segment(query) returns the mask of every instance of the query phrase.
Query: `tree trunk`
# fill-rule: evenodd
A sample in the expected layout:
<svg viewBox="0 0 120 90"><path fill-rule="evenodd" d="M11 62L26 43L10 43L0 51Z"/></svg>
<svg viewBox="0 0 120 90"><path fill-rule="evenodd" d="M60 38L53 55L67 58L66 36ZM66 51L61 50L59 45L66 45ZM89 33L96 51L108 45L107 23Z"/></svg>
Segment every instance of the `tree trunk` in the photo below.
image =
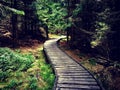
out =
<svg viewBox="0 0 120 90"><path fill-rule="evenodd" d="M17 38L16 32L17 28L16 26L17 24L16 25L17 21L17 15L13 13L12 16L12 28L13 40L13 48L15 48L16 44L15 46ZM15 0L11 0L12 4L11 7L16 9L17 5L17 1Z"/></svg>

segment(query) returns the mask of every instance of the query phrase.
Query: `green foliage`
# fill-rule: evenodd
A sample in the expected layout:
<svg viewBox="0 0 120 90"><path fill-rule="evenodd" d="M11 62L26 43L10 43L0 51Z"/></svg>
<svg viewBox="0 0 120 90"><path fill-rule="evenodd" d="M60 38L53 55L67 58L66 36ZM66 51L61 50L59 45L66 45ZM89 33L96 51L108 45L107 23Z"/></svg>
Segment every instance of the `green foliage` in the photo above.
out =
<svg viewBox="0 0 120 90"><path fill-rule="evenodd" d="M47 84L47 88L50 89L52 89L52 87L54 83L55 76L52 72L52 70L51 70L49 65L46 65L44 62L40 67L40 68L42 72L40 74L43 79Z"/></svg>
<svg viewBox="0 0 120 90"><path fill-rule="evenodd" d="M22 80L18 81L17 79L13 79L9 81L11 82L7 83L9 84L0 90L18 90L18 86L22 84L24 82Z"/></svg>
<svg viewBox="0 0 120 90"><path fill-rule="evenodd" d="M43 81L46 83L45 86L40 89L41 90L52 90L53 84L54 84L55 76L53 73L53 72L50 65L48 64L44 61L43 62L43 58L46 56L43 55L43 51L39 51L39 53L38 53L41 57L38 58L39 61L36 63L38 64L40 69L40 73L39 73Z"/></svg>
<svg viewBox="0 0 120 90"><path fill-rule="evenodd" d="M101 42L102 44L102 42L106 37L105 38L107 31L108 33L109 27L106 23L102 22L97 22L98 25L96 29L96 34L94 36L95 40L91 42L92 47L98 46Z"/></svg>
<svg viewBox="0 0 120 90"><path fill-rule="evenodd" d="M0 5L0 20L7 17L9 14L9 16L13 13L19 15L23 15L21 16L25 15L25 12L23 10L19 10L14 8L8 7L10 6L5 6L1 4ZM6 2L7 2L7 1L6 0Z"/></svg>
<svg viewBox="0 0 120 90"><path fill-rule="evenodd" d="M66 8L62 7L60 3L56 3L48 0L42 1L40 0L38 0L34 2L33 5L33 7L34 5L36 9L36 13L39 19L40 20L44 22L46 25L47 23L50 32L54 32L58 30L64 30L71 25L68 24L68 21L64 18L67 14L67 12Z"/></svg>
<svg viewBox="0 0 120 90"><path fill-rule="evenodd" d="M16 80L11 80L8 85L7 87L11 88L9 89L13 89L18 85L18 81Z"/></svg>
<svg viewBox="0 0 120 90"><path fill-rule="evenodd" d="M73 15L74 17L78 16L78 13L79 15L82 11L82 7L83 9L82 4L81 2L80 4L75 5L78 6L74 9L76 10L73 10Z"/></svg>
<svg viewBox="0 0 120 90"><path fill-rule="evenodd" d="M25 55L21 55L26 58L24 59L26 60L22 61L21 68L20 66L19 70L25 71L29 68L30 68L32 63L33 63L34 58L32 54L29 54Z"/></svg>
<svg viewBox="0 0 120 90"><path fill-rule="evenodd" d="M109 13L109 9L105 9L105 11L100 13L98 13L98 17L99 15L97 22L96 20L95 28L96 26L95 33L93 36L93 40L91 41L91 45L93 48L101 44L102 42L103 44L103 42L107 37L106 36L109 31L110 33L110 28L109 24L105 21L108 19Z"/></svg>
<svg viewBox="0 0 120 90"><path fill-rule="evenodd" d="M38 51L38 56L37 60L34 61L35 58L34 57L31 53L27 54L21 54L19 50L15 50L15 52L14 52L8 48L0 48L0 82L5 82L6 84L2 86L4 88L0 88L2 90L13 90L11 89L20 90L18 89L22 88L22 90L24 85L24 89L35 90L51 90L53 86L55 77L52 71L50 66L45 63L44 58L42 51ZM38 84L42 83L41 84L41 85Z"/></svg>
<svg viewBox="0 0 120 90"><path fill-rule="evenodd" d="M38 90L37 79L36 77L31 77L30 76L29 81L28 89L33 90Z"/></svg>
<svg viewBox="0 0 120 90"><path fill-rule="evenodd" d="M3 82L1 81L6 81L6 78L8 78L9 74L6 70L6 72L3 72L1 69L0 71L0 81Z"/></svg>
<svg viewBox="0 0 120 90"><path fill-rule="evenodd" d="M19 15L23 15L21 16L25 15L25 12L22 10L18 10L13 8L7 7L6 8L11 11L15 14Z"/></svg>
<svg viewBox="0 0 120 90"><path fill-rule="evenodd" d="M45 81L49 82L50 83L51 83L51 79L54 79L51 77L53 77L52 71L49 69L51 67L49 66L44 65L40 67L42 72L41 75ZM49 77L50 77L52 78L48 78Z"/></svg>
<svg viewBox="0 0 120 90"><path fill-rule="evenodd" d="M18 79L22 77L22 72L17 71L17 72L14 73L14 76Z"/></svg>
<svg viewBox="0 0 120 90"><path fill-rule="evenodd" d="M90 64L94 66L96 65L96 62L94 58L90 58L89 61Z"/></svg>
<svg viewBox="0 0 120 90"><path fill-rule="evenodd" d="M6 79L8 75L7 74L13 71L21 70L24 71L31 67L31 63L32 64L34 59L33 56L32 56L28 54L29 55L24 55L17 53L16 53L11 50L7 48L0 48L0 74L1 72L0 78L1 76L0 80L2 81Z"/></svg>

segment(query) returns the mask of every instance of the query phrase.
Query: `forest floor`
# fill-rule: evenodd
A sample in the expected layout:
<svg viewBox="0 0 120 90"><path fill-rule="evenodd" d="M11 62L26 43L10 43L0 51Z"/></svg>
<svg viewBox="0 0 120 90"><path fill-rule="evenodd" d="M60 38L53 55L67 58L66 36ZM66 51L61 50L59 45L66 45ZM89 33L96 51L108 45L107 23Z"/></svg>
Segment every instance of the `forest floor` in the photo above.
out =
<svg viewBox="0 0 120 90"><path fill-rule="evenodd" d="M42 42L38 40L34 39L28 39L30 40L25 41L27 40L22 41L24 40L19 41L19 47L15 49L20 49L22 53L31 53L29 52L35 53L39 50L42 50L43 48L44 41ZM58 38L61 37L59 35L49 34L49 38L50 37L49 39Z"/></svg>
<svg viewBox="0 0 120 90"><path fill-rule="evenodd" d="M19 50L20 50L21 53L24 54L30 53L34 56L36 61L34 63L35 67L34 69L34 65L31 69L33 73L37 71L36 70L37 68L41 68L38 70L41 76L39 76L39 81L38 79L39 87L43 87L39 89L41 90L43 89L47 90L51 89L53 87L54 79L55 78L53 74L52 70L49 64L46 63L44 54L43 53L43 44L45 43L38 40L33 40L31 39L26 42L27 41L25 41L21 43L20 44L19 48L15 48ZM52 38L54 38L56 37L51 35ZM37 65L39 64L40 66Z"/></svg>
<svg viewBox="0 0 120 90"><path fill-rule="evenodd" d="M105 90L120 90L119 85L120 87L120 69L118 68L113 67L115 66L111 66L105 67L104 65L98 64L99 63L95 62L94 57L90 57L93 55L83 53L76 49L70 49L69 45L67 44L66 40L60 40L59 45L62 50L71 57L75 60L80 63L86 68L95 76L102 86L103 88L104 86Z"/></svg>
<svg viewBox="0 0 120 90"><path fill-rule="evenodd" d="M24 89L29 90L27 89L37 90L38 87L41 90L49 90L53 87L54 81L54 79L55 77L49 64L46 63L44 54L43 53L43 46L44 42L40 42L39 40L27 39L26 40L22 40L20 41L19 39L19 45L16 47L12 48L13 50L11 51L15 52L14 54L18 53L18 55L25 56L25 58L29 57L27 58L33 57L33 59L34 59L32 64L31 65L29 69L28 67L28 69L24 71L20 71L18 70L19 71L10 72L9 78L8 76L5 82L5 83L2 81L0 81L0 90L5 87L10 88L8 87L12 84L13 85L11 81L15 80L17 84L19 82L18 78L19 80L19 77L21 82L19 86L14 86L14 88L22 90ZM21 58L25 59L23 57ZM14 64L15 63L11 64L14 65ZM6 88L5 90L7 90Z"/></svg>
<svg viewBox="0 0 120 90"><path fill-rule="evenodd" d="M18 46L20 47L16 49L20 49L22 53L31 53L29 52L34 53L35 53L39 50L42 50L43 46L43 42L39 42L38 40L31 40L28 42L22 42L20 46Z"/></svg>

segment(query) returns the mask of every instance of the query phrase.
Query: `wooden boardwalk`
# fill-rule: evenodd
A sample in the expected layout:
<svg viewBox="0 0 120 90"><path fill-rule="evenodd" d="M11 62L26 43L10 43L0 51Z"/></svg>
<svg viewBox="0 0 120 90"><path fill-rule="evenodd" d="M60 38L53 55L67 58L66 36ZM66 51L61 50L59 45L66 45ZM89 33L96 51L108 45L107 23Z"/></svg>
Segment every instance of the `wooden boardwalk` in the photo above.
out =
<svg viewBox="0 0 120 90"><path fill-rule="evenodd" d="M56 78L53 90L101 90L101 89L94 77L83 67L78 63L71 58L67 55L61 50L58 48L57 43L57 42L60 38L59 39L55 39L49 40L44 43L44 51L47 57L47 58L52 65L53 68L55 72Z"/></svg>

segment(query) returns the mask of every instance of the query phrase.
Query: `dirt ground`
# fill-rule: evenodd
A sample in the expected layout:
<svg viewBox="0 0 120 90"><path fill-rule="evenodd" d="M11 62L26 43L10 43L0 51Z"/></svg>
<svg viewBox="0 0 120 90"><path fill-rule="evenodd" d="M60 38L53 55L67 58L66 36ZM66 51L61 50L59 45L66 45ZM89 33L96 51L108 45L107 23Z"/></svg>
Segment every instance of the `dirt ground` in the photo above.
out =
<svg viewBox="0 0 120 90"><path fill-rule="evenodd" d="M29 52L34 53L38 52L38 48L40 50L42 50L43 46L43 43L45 42L40 42L39 40L31 39L27 40L23 41L24 40L19 41L19 45L14 49L18 50L17 49L21 51L19 52L26 53L31 53Z"/></svg>

